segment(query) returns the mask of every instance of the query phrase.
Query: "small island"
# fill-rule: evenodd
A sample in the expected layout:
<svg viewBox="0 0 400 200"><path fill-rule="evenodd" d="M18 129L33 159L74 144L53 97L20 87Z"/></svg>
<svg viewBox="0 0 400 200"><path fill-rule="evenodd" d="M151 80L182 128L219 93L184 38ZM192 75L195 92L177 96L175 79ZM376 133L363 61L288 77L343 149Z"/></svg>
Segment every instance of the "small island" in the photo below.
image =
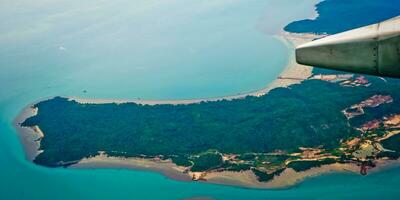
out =
<svg viewBox="0 0 400 200"><path fill-rule="evenodd" d="M282 75L275 85L254 93L224 98L181 101L109 100L92 100L68 97L56 97L44 100L29 106L20 116L19 130L33 130L37 136L34 140L39 149L33 157L36 164L51 167L123 167L158 171L172 178L183 180L192 180L260 188L275 187L286 187L307 177L331 171L349 171L367 175L369 169L387 165L392 160L397 160L400 156L400 80L343 73L297 66L290 62L291 68ZM351 11L359 14L352 18L355 23L348 27L343 27L342 23L330 24L329 30L317 25L308 25L314 23L319 24L336 16L326 15L326 7L332 6L334 1L325 1L316 6L320 16L313 20L298 21L287 26L285 30L296 34L286 34L286 38L292 42L309 40L320 36L309 33L334 33L346 28L372 23L370 18L363 21L363 15L359 12L366 7ZM303 70L302 76L293 78L293 74L299 75L298 68ZM374 20L382 20L380 15ZM346 9L345 5L339 9Z"/></svg>

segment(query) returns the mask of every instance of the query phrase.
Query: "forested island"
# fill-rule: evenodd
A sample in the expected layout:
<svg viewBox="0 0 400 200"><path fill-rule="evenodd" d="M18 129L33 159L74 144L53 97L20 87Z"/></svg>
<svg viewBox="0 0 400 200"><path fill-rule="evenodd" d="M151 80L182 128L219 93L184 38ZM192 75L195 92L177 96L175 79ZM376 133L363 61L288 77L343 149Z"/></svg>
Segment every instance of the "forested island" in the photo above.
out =
<svg viewBox="0 0 400 200"><path fill-rule="evenodd" d="M211 170L231 170L236 171L253 170L261 181L268 181L288 167L300 172L316 166L338 162L357 162L362 163L383 157L398 158L398 148L393 148L398 140L397 136L386 138L388 134L397 133L400 122L400 96L397 92L400 88L400 82L396 80L384 80L373 77L345 76L336 75L316 75L313 80L308 80L301 84L286 88L273 89L268 95L228 101L208 102L185 105L142 105L133 103L83 104L66 98L58 97L35 104L39 114L26 120L21 126L38 126L46 134L41 140L42 152L33 161L38 164L52 167L72 165L84 158L94 156L102 152L112 156L170 159L179 166L183 166L193 172L205 172ZM357 83L361 80L368 81L363 83ZM361 84L354 87L350 84Z"/></svg>
<svg viewBox="0 0 400 200"><path fill-rule="evenodd" d="M366 174L369 167L374 167L377 160L388 159L396 159L400 157L400 80L342 73L328 70L314 69L311 77L301 83L285 88L275 88L265 95L259 97L249 96L240 99L211 101L180 105L148 105L130 102L124 103L82 103L66 97L57 97L39 102L31 107L37 110L37 114L25 120L20 126L38 128L44 133L44 137L40 138L40 153L34 160L36 164L52 167L67 166L77 163L83 159L105 154L112 157L141 158L163 160L168 160L179 166L195 180L207 180L206 174L211 172L232 171L237 172L250 171L255 174L260 182L268 182L289 168L297 172L335 163L352 163L360 166L360 174ZM385 6L393 1L359 1L328 0L316 5L320 16L314 20L305 20L291 23L284 30L300 33L333 33L377 22L400 14L400 5ZM377 8L387 10L378 12L371 18L368 12ZM339 12L331 12L334 6Z"/></svg>

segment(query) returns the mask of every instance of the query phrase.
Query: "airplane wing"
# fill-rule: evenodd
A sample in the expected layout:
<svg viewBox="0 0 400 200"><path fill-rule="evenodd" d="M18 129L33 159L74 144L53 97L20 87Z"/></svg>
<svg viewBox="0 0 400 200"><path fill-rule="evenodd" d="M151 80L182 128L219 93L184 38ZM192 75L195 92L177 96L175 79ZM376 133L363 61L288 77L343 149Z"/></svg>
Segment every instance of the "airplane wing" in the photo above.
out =
<svg viewBox="0 0 400 200"><path fill-rule="evenodd" d="M337 70L374 75L400 78L400 16L379 23L363 27L334 35L330 36L307 43L296 48L296 59L299 64Z"/></svg>

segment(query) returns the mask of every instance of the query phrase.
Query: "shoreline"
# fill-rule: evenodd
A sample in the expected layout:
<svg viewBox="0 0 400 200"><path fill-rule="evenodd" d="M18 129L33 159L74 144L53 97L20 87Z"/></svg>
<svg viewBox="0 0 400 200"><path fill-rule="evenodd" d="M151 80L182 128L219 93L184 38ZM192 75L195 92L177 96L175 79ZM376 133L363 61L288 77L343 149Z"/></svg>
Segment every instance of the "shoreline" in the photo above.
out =
<svg viewBox="0 0 400 200"><path fill-rule="evenodd" d="M277 38L283 42L288 48L290 52L288 62L283 71L277 79L261 89L251 92L235 95L212 98L179 100L146 100L138 99L134 100L116 99L91 99L75 97L65 97L80 103L86 104L121 103L135 103L145 105L153 105L168 104L172 105L187 104L225 100L230 100L241 99L250 96L259 97L265 95L274 88L287 87L294 84L298 84L312 76L312 67L300 65L295 62L294 55L294 47L314 39L320 35L308 34L301 34L282 32ZM101 154L100 155L83 159L67 167L70 168L84 168L88 169L101 168L118 168L140 170L150 171L158 173L175 180L186 181L192 181L192 174L183 174L184 168L176 165L170 161L155 161L150 159L136 158L112 157ZM315 170L299 173L293 172L286 170L280 176L266 183L258 182L257 178L252 171L240 172L231 172L227 171L221 172L212 172L207 174L207 183L227 185L249 188L282 188L294 185L306 177L313 174ZM17 130L21 142L28 160L33 161L36 156L41 153L40 148L40 140L44 136L39 127L21 127L20 124L26 119L37 114L37 110L33 106L39 102L53 98L48 97L34 102L25 107L16 118L14 121L14 125ZM292 176L297 173L300 178L295 180L291 179L285 180L287 176Z"/></svg>
<svg viewBox="0 0 400 200"><path fill-rule="evenodd" d="M335 173L354 173L359 174L360 167L352 163L343 164L337 163L325 165L300 172L297 172L290 168L286 168L281 174L270 181L266 182L259 182L255 174L250 170L242 172L225 171L219 172L207 172L204 178L208 181L201 181L208 183L258 189L282 189L292 187L306 179L324 174ZM249 96L253 96L257 97L268 94L272 89L282 87L288 87L294 84L298 84L312 76L312 68L300 65L295 62L293 50L291 52L287 65L284 70L278 78L263 89L252 92L236 95L213 98L178 100L145 100L139 99L135 100L113 99L90 99L75 97L66 97L79 103L93 104L114 103L134 103L148 105L171 104L169 105L188 104L215 101L240 99ZM82 159L67 167L71 169L128 169L149 171L161 174L174 180L185 181L192 181L193 172L184 173L185 168L177 166L169 160L162 160L138 158L111 157L104 154L101 154L96 156ZM39 127L21 127L20 124L26 119L37 114L37 110L33 106L37 103L51 98L44 98L25 107L20 113L14 121L14 125L20 137L19 137L25 151L26 158L31 161L40 153L40 139L44 136ZM291 49L300 44L309 41L320 36L312 34L296 34L283 32L278 38ZM369 173L374 173L382 170L395 163L399 165L400 161L392 161L376 160L378 166L369 170Z"/></svg>
<svg viewBox="0 0 400 200"><path fill-rule="evenodd" d="M286 189L297 185L310 178L333 173L345 173L360 174L360 166L354 163L335 163L312 168L305 171L297 172L290 168L286 168L282 173L271 180L267 182L259 182L256 175L250 170L239 172L230 171L214 172L216 171L206 172L205 180L197 180L199 182L253 189ZM73 164L65 167L69 169L121 169L147 171L160 174L169 179L180 181L191 182L194 174L198 177L199 173L190 172L185 174L185 167L178 166L170 160L162 160L154 158L122 157L117 157L109 156L100 151L98 155L82 159ZM33 109L32 104L25 108L16 119L14 124L17 128L19 136L24 148L26 158L31 161L40 153L40 139L44 136L38 127L22 127L18 124L28 117L37 113L37 109ZM376 167L368 169L368 174L371 174L386 170L400 165L400 160L394 160L380 159L375 161Z"/></svg>
<svg viewBox="0 0 400 200"><path fill-rule="evenodd" d="M231 186L252 189L286 189L297 185L310 178L337 173L347 173L360 175L360 166L353 163L346 163L344 164L338 163L330 164L312 168L305 171L297 172L290 168L286 168L282 173L271 180L267 182L259 182L255 174L250 170L239 172L230 171L214 172L207 172L204 178L206 180L197 180L196 182L202 182L212 184ZM194 173L193 172L185 173L184 168L176 165L170 160L161 160L146 158L129 158L108 156L104 154L102 154L92 157L83 159L77 163L70 166L67 168L74 169L130 169L148 171L161 174L162 175L173 180L189 182L191 181L195 182L191 178ZM374 174L400 165L400 160L376 160L377 167L368 169L368 174Z"/></svg>
<svg viewBox="0 0 400 200"><path fill-rule="evenodd" d="M183 181L192 181L191 177L187 174L183 174L184 168L180 167L168 160L156 160L147 158L127 157L129 158L121 157L116 157L108 156L104 153L100 153L99 155L93 157L81 159L78 163L69 166L66 168L75 169L129 169L147 171L159 173L165 176L174 180Z"/></svg>
<svg viewBox="0 0 400 200"><path fill-rule="evenodd" d="M37 101L34 103L32 103L24 107L17 116L12 123L18 135L18 137L22 145L23 149L24 150L26 159L30 161L33 161L35 157L41 153L40 148L40 141L43 136L44 138L44 136L43 132L39 129L39 127L26 127L21 126L22 122L23 122L30 117L37 115L38 109L33 108L34 105L41 101Z"/></svg>
<svg viewBox="0 0 400 200"><path fill-rule="evenodd" d="M66 96L65 98L76 101L83 104L96 104L115 103L119 104L126 103L134 103L144 105L182 105L216 101L242 99L249 96L258 97L268 94L268 92L276 88L287 87L294 84L298 84L306 80L312 76L312 67L301 65L296 63L294 51L295 47L310 41L321 36L322 35L310 34L301 34L282 31L278 36L274 36L279 40L289 49L289 54L288 61L281 74L276 79L265 86L265 87L258 90L251 91L234 95L230 95L210 98L200 98L176 100L156 100L136 98L137 99L112 99L102 98L98 99L92 98L83 98L75 96Z"/></svg>
<svg viewBox="0 0 400 200"><path fill-rule="evenodd" d="M290 52L288 62L284 68L284 69L277 79L270 83L265 87L259 90L252 91L241 94L211 98L203 98L180 100L151 100L135 99L131 100L127 99L95 99L75 97L71 96L66 98L77 101L78 103L87 104L96 104L115 103L119 104L124 103L135 103L145 105L182 105L205 102L209 102L225 100L231 101L237 99L242 99L248 96L259 97L268 94L268 92L276 88L287 87L294 84L298 84L312 76L312 67L297 64L294 58L294 48L299 45L310 41L321 36L319 35L306 33L306 34L291 33L283 31L278 35L276 37L286 45ZM36 115L37 110L33 109L34 105L42 101L48 100L54 97L46 97L35 101L24 107L13 121L13 125L19 135L19 139L22 144L27 160L33 161L36 156L41 152L39 151L40 145L40 140L43 136L43 134L38 127L34 128L30 127L21 127L20 124L28 118Z"/></svg>

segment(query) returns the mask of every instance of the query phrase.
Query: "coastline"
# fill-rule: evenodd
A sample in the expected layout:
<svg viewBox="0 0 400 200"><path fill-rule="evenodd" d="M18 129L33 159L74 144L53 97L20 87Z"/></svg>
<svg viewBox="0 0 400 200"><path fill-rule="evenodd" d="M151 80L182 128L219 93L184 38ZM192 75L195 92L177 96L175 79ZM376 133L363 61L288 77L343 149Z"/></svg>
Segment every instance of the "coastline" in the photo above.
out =
<svg viewBox="0 0 400 200"><path fill-rule="evenodd" d="M216 172L207 172L204 178L206 180L200 180L200 182L241 187L245 188L262 189L281 189L293 186L305 180L305 179L334 172L348 172L358 174L359 172L359 167L355 164L345 164L336 163L328 165L324 165L320 167L316 167L302 172L297 172L290 168L288 168L281 174L270 181L266 182L259 182L255 174L250 170L239 172L228 171ZM141 170L156 172L174 180L185 181L192 181L191 176L196 173L184 173L184 167L180 167L176 165L170 160L159 160L153 159L133 158L113 157L102 154L92 157L83 159L77 163L70 166L67 168L80 169L100 169L117 168Z"/></svg>
<svg viewBox="0 0 400 200"><path fill-rule="evenodd" d="M325 165L300 172L297 172L290 168L288 168L278 176L272 180L267 182L259 182L255 174L251 170L240 172L225 171L219 172L207 172L204 177L207 183L235 186L247 188L270 189L278 189L291 187L303 181L308 178L335 172L342 172L359 173L360 167L355 164L350 163L346 164L334 163L335 164ZM216 98L204 99L174 100L167 100L163 101L153 100L143 100L139 99L135 100L113 99L87 99L75 97L69 97L70 100L74 100L80 103L92 104L115 103L127 103L131 102L146 105L169 104L173 105L198 103L202 102L239 99L248 96L253 96L258 97L267 94L270 90L280 87L288 87L291 85L300 83L312 76L312 68L297 64L293 58L294 54L292 52L285 70L281 73L280 78L276 80L263 89L243 94ZM169 160L135 158L113 157L100 153L100 155L83 159L67 167L73 169L83 168L85 169L112 168L129 169L149 171L159 173L171 179L182 181L192 181L192 176L197 173L184 173L185 168L177 166ZM39 127L21 127L20 124L26 119L37 114L37 110L32 106L41 101L37 101L24 108L15 120L14 124L18 132L26 154L27 159L32 161L40 152L40 139L44 136ZM283 32L279 37L289 48L293 48L298 45L311 40L317 37L317 35L311 34L296 34ZM394 163L398 164L400 161L391 161L377 160L378 167L373 168L369 172L374 173L390 166ZM50 98L46 98L41 100L42 101Z"/></svg>
<svg viewBox="0 0 400 200"><path fill-rule="evenodd" d="M38 111L39 110L32 107L36 103L31 103L22 109L22 110L14 120L13 125L16 130L19 137L18 137L21 143L24 150L26 159L30 161L33 161L36 156L42 152L39 150L40 146L40 141L43 136L44 138L44 135L42 131L41 131L39 127L24 127L20 124L28 118L36 115Z"/></svg>
<svg viewBox="0 0 400 200"><path fill-rule="evenodd" d="M309 34L301 34L282 32L277 38L283 42L290 50L290 53L287 64L279 78L260 90L236 95L213 98L178 100L146 100L138 99L134 100L116 99L90 99L75 97L66 97L83 104L124 103L135 103L145 105L153 105L168 104L172 105L185 104L189 104L214 101L241 99L250 96L259 97L265 95L274 88L287 87L294 84L298 84L312 76L312 67L300 65L295 62L294 55L294 47L301 44L315 39L319 35ZM135 158L112 157L102 154L92 157L83 159L67 167L70 168L84 168L88 169L101 168L119 168L141 170L156 172L175 180L186 181L192 181L193 173L183 173L185 169L176 165L169 160L163 161L151 159ZM207 182L210 183L236 186L250 188L282 188L294 185L306 177L323 173L325 171L331 171L331 167L325 167L318 170L309 170L299 173L289 169L278 176L271 181L265 183L259 182L252 171L238 172L212 172L206 174ZM26 119L37 114L38 110L33 107L36 103L52 98L45 98L30 104L24 108L14 121L14 125L19 135L24 148L27 160L33 161L36 156L41 153L40 148L40 140L44 136L39 127L21 127L20 124ZM291 177L298 177L294 179Z"/></svg>
<svg viewBox="0 0 400 200"><path fill-rule="evenodd" d="M204 98L180 100L158 100L136 99L97 99L83 98L71 96L67 97L68 99L77 101L78 103L87 104L96 104L115 103L119 104L124 103L135 103L145 105L159 105L163 104L176 105L181 105L205 102L210 102L214 101L242 99L248 96L259 97L268 94L268 92L276 88L283 87L288 87L294 84L298 84L312 76L312 67L297 64L294 57L295 56L294 51L295 47L304 43L311 41L321 35L313 34L301 34L282 31L276 38L285 44L289 50L290 54L288 58L288 62L283 71L276 80L275 80L262 89L241 94L226 96L211 98ZM32 107L37 103L53 98L54 97L46 97L48 98L43 98L31 103L22 109L15 119L13 125L17 131L20 140L23 146L27 159L31 161L39 154L40 140L43 136L39 128L21 127L20 124L28 118L36 115L37 110Z"/></svg>
<svg viewBox="0 0 400 200"><path fill-rule="evenodd" d="M284 189L292 187L302 182L307 179L323 175L334 173L343 173L360 174L360 166L353 163L346 163L344 164L338 163L330 164L312 168L305 171L297 172L290 168L286 168L281 174L270 181L266 182L259 182L255 174L250 170L239 172L228 171L216 172L207 172L203 178L206 180L198 180L201 182L213 184L233 186L237 187L255 189ZM184 181L192 181L193 172L185 173L184 168L176 165L170 160L164 160L137 158L128 158L107 156L104 153L93 157L83 159L77 163L70 166L67 168L78 169L129 169L149 171L161 174L173 180ZM376 160L377 166L368 170L369 175L382 171L398 166L400 164L400 160Z"/></svg>
<svg viewBox="0 0 400 200"><path fill-rule="evenodd" d="M228 171L216 172L209 172L203 177L207 180L202 180L201 182L241 187L245 188L262 189L281 189L293 186L308 178L324 174L335 172L349 172L358 174L359 170L358 166L354 164L344 164L334 163L336 164L326 165L310 169L302 172L297 172L290 168L287 168L282 174L267 182L259 182L255 174L250 170L239 172ZM184 168L176 166L172 161L168 160L163 161L151 159L132 158L112 157L102 154L90 158L86 158L71 166L68 168L83 169L103 168L101 169L113 168L136 169L156 172L174 180L187 181L191 181L191 174L184 173Z"/></svg>
<svg viewBox="0 0 400 200"><path fill-rule="evenodd" d="M296 63L295 58L294 50L296 46L309 42L316 38L320 37L320 35L312 34L303 34L291 33L283 31L275 37L286 45L290 53L288 58L288 62L284 68L284 69L277 79L267 85L263 88L258 90L232 95L210 98L182 99L184 100L162 100L140 99L141 98L133 99L98 99L84 98L73 96L67 96L68 99L77 101L78 103L87 104L96 104L115 103L119 104L126 103L135 103L143 105L181 105L198 103L205 102L209 102L225 100L229 100L242 99L248 96L259 97L267 94L273 89L281 87L288 87L294 84L298 84L312 76L312 67L301 65Z"/></svg>
<svg viewBox="0 0 400 200"><path fill-rule="evenodd" d="M183 174L184 168L180 167L168 160L164 161L151 159L130 157L129 158L119 157L112 157L101 153L98 155L93 157L87 158L82 159L77 163L70 166L67 168L76 169L108 169L106 168L115 169L130 169L148 171L160 173L166 177L176 180L183 181L192 181L191 177L187 174Z"/></svg>

